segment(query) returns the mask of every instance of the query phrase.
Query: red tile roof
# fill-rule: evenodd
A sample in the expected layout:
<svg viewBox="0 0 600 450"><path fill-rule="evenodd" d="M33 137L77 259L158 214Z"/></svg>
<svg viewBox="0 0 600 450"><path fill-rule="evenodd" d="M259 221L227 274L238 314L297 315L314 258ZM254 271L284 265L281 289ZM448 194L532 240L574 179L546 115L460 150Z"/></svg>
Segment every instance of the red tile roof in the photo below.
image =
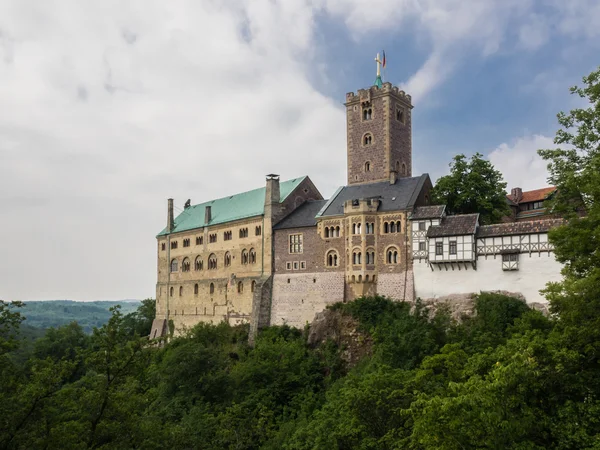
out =
<svg viewBox="0 0 600 450"><path fill-rule="evenodd" d="M548 187L529 191L522 191L522 198L518 202L519 204L537 201L544 201L550 194L556 190L555 186ZM507 198L515 203L515 199L511 195L507 195Z"/></svg>

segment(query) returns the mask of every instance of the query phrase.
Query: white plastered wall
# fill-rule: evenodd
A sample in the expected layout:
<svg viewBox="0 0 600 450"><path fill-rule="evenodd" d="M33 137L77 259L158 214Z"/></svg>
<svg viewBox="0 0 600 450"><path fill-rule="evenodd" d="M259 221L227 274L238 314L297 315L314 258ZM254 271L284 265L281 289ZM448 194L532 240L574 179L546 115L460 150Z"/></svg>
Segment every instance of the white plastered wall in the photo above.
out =
<svg viewBox="0 0 600 450"><path fill-rule="evenodd" d="M477 257L477 271L469 266L467 270L463 265L459 271L455 263L454 271L448 263L448 270L442 265L440 271L435 264L433 272L427 261L415 259L413 263L413 267L416 296L425 299L431 299L460 294L478 293L482 291L497 291L501 290L521 293L528 303L543 302L547 301L538 293L549 282L561 280L561 264L556 261L552 252L519 253L519 269L514 271L502 271L502 255L481 256Z"/></svg>

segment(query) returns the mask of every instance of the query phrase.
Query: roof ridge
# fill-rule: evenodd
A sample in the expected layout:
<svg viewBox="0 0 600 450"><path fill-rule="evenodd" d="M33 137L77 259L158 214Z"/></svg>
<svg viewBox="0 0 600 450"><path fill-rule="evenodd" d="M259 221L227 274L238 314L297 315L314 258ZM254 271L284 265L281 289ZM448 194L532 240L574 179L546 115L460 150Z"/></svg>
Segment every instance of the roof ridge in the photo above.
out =
<svg viewBox="0 0 600 450"><path fill-rule="evenodd" d="M261 190L266 189L266 186L256 188L221 197L205 201L197 204L191 205L192 208L214 202L218 201L223 200L229 199L235 196L251 193ZM309 176L305 175L304 176L292 178L284 181L280 182L280 185L286 183L295 182L297 179L302 181ZM291 191L285 196L285 198L290 195Z"/></svg>

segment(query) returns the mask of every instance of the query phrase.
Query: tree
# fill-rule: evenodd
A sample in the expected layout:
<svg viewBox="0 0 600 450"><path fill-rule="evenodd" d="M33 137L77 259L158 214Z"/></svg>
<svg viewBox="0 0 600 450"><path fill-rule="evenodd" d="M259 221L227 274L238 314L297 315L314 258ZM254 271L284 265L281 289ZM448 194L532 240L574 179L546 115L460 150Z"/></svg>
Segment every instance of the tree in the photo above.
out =
<svg viewBox="0 0 600 450"><path fill-rule="evenodd" d="M551 306L551 310L558 318L554 337L560 350L557 354L557 361L563 371L563 379L568 380L572 405L564 404L563 411L569 411L565 416L579 435L590 439L600 434L600 426L593 418L600 402L600 286L600 182L600 85L600 68L583 78L584 87L572 87L570 91L585 100L590 105L586 108L576 108L567 113L562 112L557 115L558 121L562 128L557 131L554 142L563 148L539 150L539 154L548 162L549 181L557 186L557 193L550 202L555 211L562 213L568 220L565 225L552 230L549 235L557 260L564 264L562 282L549 284L545 292ZM585 209L586 215L578 218L581 209Z"/></svg>
<svg viewBox="0 0 600 450"><path fill-rule="evenodd" d="M502 174L488 161L483 159L483 155L477 153L468 160L464 154L456 155L450 165L450 174L443 176L437 180L436 184L431 193L432 203L445 204L448 214L457 214L480 213L479 220L481 224L497 223L506 215L510 213L506 196L506 184L503 180Z"/></svg>

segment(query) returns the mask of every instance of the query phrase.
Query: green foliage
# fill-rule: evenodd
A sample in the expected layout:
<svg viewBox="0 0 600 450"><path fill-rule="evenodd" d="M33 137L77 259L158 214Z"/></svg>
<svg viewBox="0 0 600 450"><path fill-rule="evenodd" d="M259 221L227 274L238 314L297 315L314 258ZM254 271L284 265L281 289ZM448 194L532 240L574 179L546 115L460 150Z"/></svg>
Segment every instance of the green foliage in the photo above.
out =
<svg viewBox="0 0 600 450"><path fill-rule="evenodd" d="M506 198L506 184L503 180L502 175L489 161L483 159L483 155L476 153L469 161L464 154L456 155L450 165L450 174L440 177L431 192L431 199L433 204L445 204L448 213L453 214L479 213L480 224L488 224L500 222L502 218L510 213Z"/></svg>

